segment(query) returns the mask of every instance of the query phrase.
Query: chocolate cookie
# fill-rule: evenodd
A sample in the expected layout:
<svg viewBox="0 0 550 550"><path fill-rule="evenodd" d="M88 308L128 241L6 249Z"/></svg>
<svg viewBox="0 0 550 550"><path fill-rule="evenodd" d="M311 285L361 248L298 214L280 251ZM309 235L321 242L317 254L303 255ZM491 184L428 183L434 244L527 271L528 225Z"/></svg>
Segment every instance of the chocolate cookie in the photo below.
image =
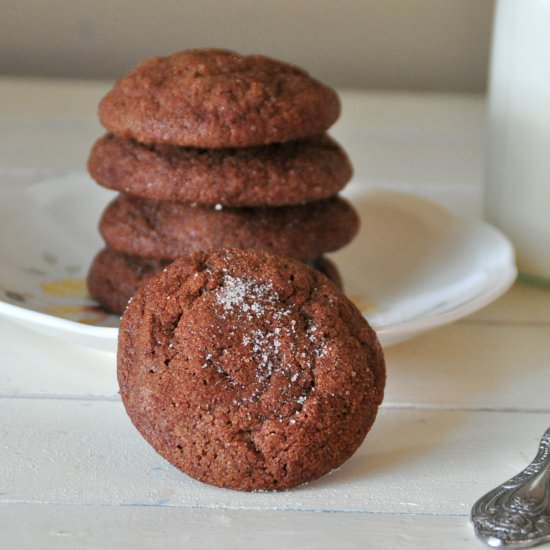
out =
<svg viewBox="0 0 550 550"><path fill-rule="evenodd" d="M123 403L132 422L150 444L173 465L194 478L218 486L241 490L285 490L316 478L339 466L357 450L371 426L383 397L385 370L383 355L377 337L355 306L325 277L303 264L262 251L233 249L202 253L177 260L136 292L121 321L118 349L118 379Z"/></svg>
<svg viewBox="0 0 550 550"><path fill-rule="evenodd" d="M102 305L104 309L112 313L121 314L125 309L129 300L134 294L139 286L145 282L152 276L163 270L170 262L128 256L114 251L108 248L104 248L95 257L90 267L87 279L87 284L90 295Z"/></svg>
<svg viewBox="0 0 550 550"><path fill-rule="evenodd" d="M145 283L150 277L158 273L168 265L171 261L160 261L125 255L105 247L95 257L90 267L87 280L88 292L107 311L119 315L123 313L130 299L141 285ZM342 289L342 279L336 266L328 258L322 257L312 261L309 265L327 276L338 288Z"/></svg>
<svg viewBox="0 0 550 550"><path fill-rule="evenodd" d="M194 252L227 247L250 248L262 248L281 255L289 256L305 261L309 261L327 252L339 249L349 242L357 232L359 224L358 216L349 203L337 197L314 202L304 205L273 208L256 208L220 209L188 206L183 204L166 202L153 202L121 195L105 209L100 222L100 231L107 244L113 249L126 254L159 259L174 259Z"/></svg>
<svg viewBox="0 0 550 550"><path fill-rule="evenodd" d="M165 145L148 146L107 134L99 139L93 147L88 163L89 172L96 181L104 186L131 195L159 201L172 201L212 206L218 204L235 207L250 206L277 206L303 203L329 197L338 192L352 176L352 169L346 154L336 142L326 135L306 140L252 148L207 150Z"/></svg>
<svg viewBox="0 0 550 550"><path fill-rule="evenodd" d="M243 147L290 141L321 134L335 122L340 112L340 102L335 92L312 78L304 71L291 65L259 55L242 56L230 51L214 49L198 49L175 53L167 57L156 57L148 59L116 83L100 103L99 116L101 123L112 133L144 143L171 144L191 147L212 148Z"/></svg>

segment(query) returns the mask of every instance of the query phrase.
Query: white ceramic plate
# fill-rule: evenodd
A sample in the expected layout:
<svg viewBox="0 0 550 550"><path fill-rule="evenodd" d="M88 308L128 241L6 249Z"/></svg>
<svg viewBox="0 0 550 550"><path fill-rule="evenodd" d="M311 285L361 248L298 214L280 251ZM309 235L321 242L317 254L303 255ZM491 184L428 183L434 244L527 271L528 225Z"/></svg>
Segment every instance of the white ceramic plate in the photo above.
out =
<svg viewBox="0 0 550 550"><path fill-rule="evenodd" d="M344 193L351 199L361 215L362 229L352 244L333 256L343 276L346 292L376 329L383 344L391 345L474 312L505 292L516 278L513 250L508 240L497 230L482 222L461 220L434 203L409 195L368 189L359 182L353 182ZM100 213L113 194L93 183L87 175L77 174L41 182L1 196L0 207L0 314L36 330L85 346L108 351L116 350L118 317L103 313L86 294L85 276L92 257L103 245L96 229Z"/></svg>

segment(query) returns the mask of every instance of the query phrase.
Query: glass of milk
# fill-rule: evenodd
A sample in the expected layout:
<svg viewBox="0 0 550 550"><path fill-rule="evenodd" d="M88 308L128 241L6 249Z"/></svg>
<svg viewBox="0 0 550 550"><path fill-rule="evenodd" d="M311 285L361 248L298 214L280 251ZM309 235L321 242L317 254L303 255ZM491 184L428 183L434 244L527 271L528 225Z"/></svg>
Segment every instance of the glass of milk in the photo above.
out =
<svg viewBox="0 0 550 550"><path fill-rule="evenodd" d="M498 0L495 21L489 89L489 147L486 198L486 215L488 220L507 234L515 245L520 275L525 280L550 286L550 0Z"/></svg>

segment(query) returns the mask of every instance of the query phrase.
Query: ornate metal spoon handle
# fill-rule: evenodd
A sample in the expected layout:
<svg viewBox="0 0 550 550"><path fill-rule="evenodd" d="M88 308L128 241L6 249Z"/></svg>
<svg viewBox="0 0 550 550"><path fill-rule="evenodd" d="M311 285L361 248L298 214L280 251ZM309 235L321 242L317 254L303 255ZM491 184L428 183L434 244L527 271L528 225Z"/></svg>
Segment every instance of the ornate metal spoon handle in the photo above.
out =
<svg viewBox="0 0 550 550"><path fill-rule="evenodd" d="M550 427L543 435L537 455L531 464L519 474L488 493L478 500L472 508L471 517L477 536L488 545L495 548L505 547L510 549L527 547L550 541Z"/></svg>

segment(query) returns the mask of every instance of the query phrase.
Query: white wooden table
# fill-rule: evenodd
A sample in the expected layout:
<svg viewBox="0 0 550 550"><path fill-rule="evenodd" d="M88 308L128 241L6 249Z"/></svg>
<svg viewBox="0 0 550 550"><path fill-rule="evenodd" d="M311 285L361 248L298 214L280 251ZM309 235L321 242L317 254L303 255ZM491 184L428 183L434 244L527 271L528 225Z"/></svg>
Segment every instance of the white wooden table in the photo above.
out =
<svg viewBox="0 0 550 550"><path fill-rule="evenodd" d="M550 293L518 284L504 298L474 316L387 350L388 380L386 398L375 427L357 454L340 470L304 488L284 494L249 495L205 487L174 470L148 448L126 418L117 395L114 359L111 355L63 345L0 319L0 549L84 548L262 548L370 548L431 549L479 548L468 521L469 509L478 496L523 468L533 458L540 435L550 424ZM435 199L466 216L480 216L484 104L477 96L405 95L344 93L344 115L333 133L346 145L346 135L361 136L362 145L350 150L357 177L388 188L411 191ZM0 201L2 190L67 172L82 171L89 148L101 131L95 117L96 105L108 84L0 78Z"/></svg>

